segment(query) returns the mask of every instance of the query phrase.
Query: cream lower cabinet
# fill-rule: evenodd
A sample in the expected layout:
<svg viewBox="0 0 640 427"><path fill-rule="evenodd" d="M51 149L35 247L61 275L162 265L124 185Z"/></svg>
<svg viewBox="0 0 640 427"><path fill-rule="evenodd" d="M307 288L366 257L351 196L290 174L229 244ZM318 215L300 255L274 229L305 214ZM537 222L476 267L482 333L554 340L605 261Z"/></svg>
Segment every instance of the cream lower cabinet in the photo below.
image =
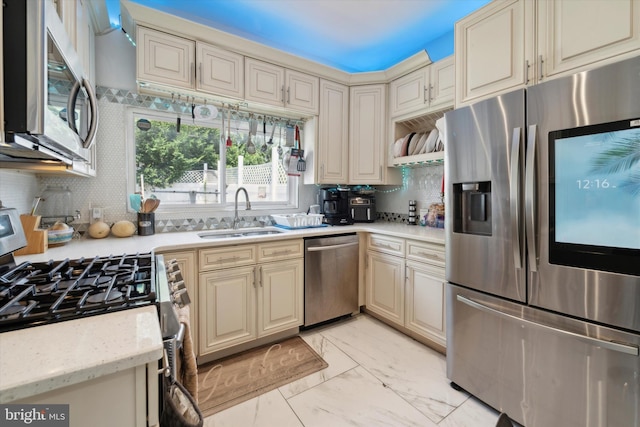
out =
<svg viewBox="0 0 640 427"><path fill-rule="evenodd" d="M69 418L65 421L61 420L41 423L36 422L32 425L66 425L72 427L83 427L87 426L98 427L159 427L159 395L158 366L157 362L152 362L53 390L30 397L10 402L11 404L26 405L45 405L60 404L69 406ZM27 422L17 422L13 423L9 421L8 425L31 425Z"/></svg>
<svg viewBox="0 0 640 427"><path fill-rule="evenodd" d="M245 343L272 334L300 326L303 322L303 285L304 281L303 240L288 240L257 245L246 245L200 250L199 301L200 354L203 355Z"/></svg>
<svg viewBox="0 0 640 427"><path fill-rule="evenodd" d="M405 316L405 327L421 336L426 338L446 348L446 336L445 301L444 297L445 287L445 258L444 247L432 243L410 240L406 240L406 279Z"/></svg>
<svg viewBox="0 0 640 427"><path fill-rule="evenodd" d="M405 274L405 251L403 239L377 234L369 234L367 238L366 277L366 306L368 310L397 325L404 326Z"/></svg>
<svg viewBox="0 0 640 427"><path fill-rule="evenodd" d="M380 235L370 234L368 240L366 272L366 309L382 320L417 338L425 339L442 347L446 347L444 292L444 249L441 245Z"/></svg>

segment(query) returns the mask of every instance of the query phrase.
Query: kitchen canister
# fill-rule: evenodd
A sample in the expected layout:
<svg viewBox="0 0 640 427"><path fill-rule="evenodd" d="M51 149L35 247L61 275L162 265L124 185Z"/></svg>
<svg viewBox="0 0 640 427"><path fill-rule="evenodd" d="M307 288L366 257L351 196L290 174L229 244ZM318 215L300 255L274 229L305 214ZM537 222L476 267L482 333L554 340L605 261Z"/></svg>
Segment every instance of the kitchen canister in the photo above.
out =
<svg viewBox="0 0 640 427"><path fill-rule="evenodd" d="M409 203L409 207L408 224L411 225L417 225L416 201L414 200L410 200Z"/></svg>
<svg viewBox="0 0 640 427"><path fill-rule="evenodd" d="M146 236L155 234L155 212L140 212L136 215L138 215L138 235L142 236Z"/></svg>

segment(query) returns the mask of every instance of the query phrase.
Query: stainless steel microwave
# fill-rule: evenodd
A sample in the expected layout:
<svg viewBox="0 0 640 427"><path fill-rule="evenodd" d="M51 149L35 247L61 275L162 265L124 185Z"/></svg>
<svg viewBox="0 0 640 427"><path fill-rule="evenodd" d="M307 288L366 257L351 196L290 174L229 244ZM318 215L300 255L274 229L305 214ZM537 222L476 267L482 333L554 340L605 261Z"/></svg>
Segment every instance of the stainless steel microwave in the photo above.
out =
<svg viewBox="0 0 640 427"><path fill-rule="evenodd" d="M89 151L94 139L98 122L97 101L93 89L82 68L81 61L74 48L56 11L54 3L48 0L3 0L3 68L5 131L5 142L0 144L0 160L21 162L38 161L53 161L71 164L75 161L85 161L89 159Z"/></svg>

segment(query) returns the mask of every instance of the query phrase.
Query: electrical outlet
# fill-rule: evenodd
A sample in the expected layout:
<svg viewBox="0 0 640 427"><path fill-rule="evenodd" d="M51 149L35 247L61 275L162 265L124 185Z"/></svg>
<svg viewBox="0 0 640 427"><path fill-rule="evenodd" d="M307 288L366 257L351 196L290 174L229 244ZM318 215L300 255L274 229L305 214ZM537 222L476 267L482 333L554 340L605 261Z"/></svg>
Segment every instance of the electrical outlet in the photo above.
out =
<svg viewBox="0 0 640 427"><path fill-rule="evenodd" d="M101 207L94 207L90 208L90 223L92 224L99 221L103 221L104 219L104 215L103 208Z"/></svg>

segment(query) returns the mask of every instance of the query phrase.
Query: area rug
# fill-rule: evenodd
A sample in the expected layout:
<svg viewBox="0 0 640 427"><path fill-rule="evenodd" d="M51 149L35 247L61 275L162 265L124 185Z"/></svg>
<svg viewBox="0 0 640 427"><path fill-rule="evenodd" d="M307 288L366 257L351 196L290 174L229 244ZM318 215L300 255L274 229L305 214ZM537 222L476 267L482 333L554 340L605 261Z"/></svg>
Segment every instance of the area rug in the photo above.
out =
<svg viewBox="0 0 640 427"><path fill-rule="evenodd" d="M297 336L277 343L251 349L241 353L208 363L198 367L198 405L204 417L208 416L325 368L329 365L301 338Z"/></svg>

